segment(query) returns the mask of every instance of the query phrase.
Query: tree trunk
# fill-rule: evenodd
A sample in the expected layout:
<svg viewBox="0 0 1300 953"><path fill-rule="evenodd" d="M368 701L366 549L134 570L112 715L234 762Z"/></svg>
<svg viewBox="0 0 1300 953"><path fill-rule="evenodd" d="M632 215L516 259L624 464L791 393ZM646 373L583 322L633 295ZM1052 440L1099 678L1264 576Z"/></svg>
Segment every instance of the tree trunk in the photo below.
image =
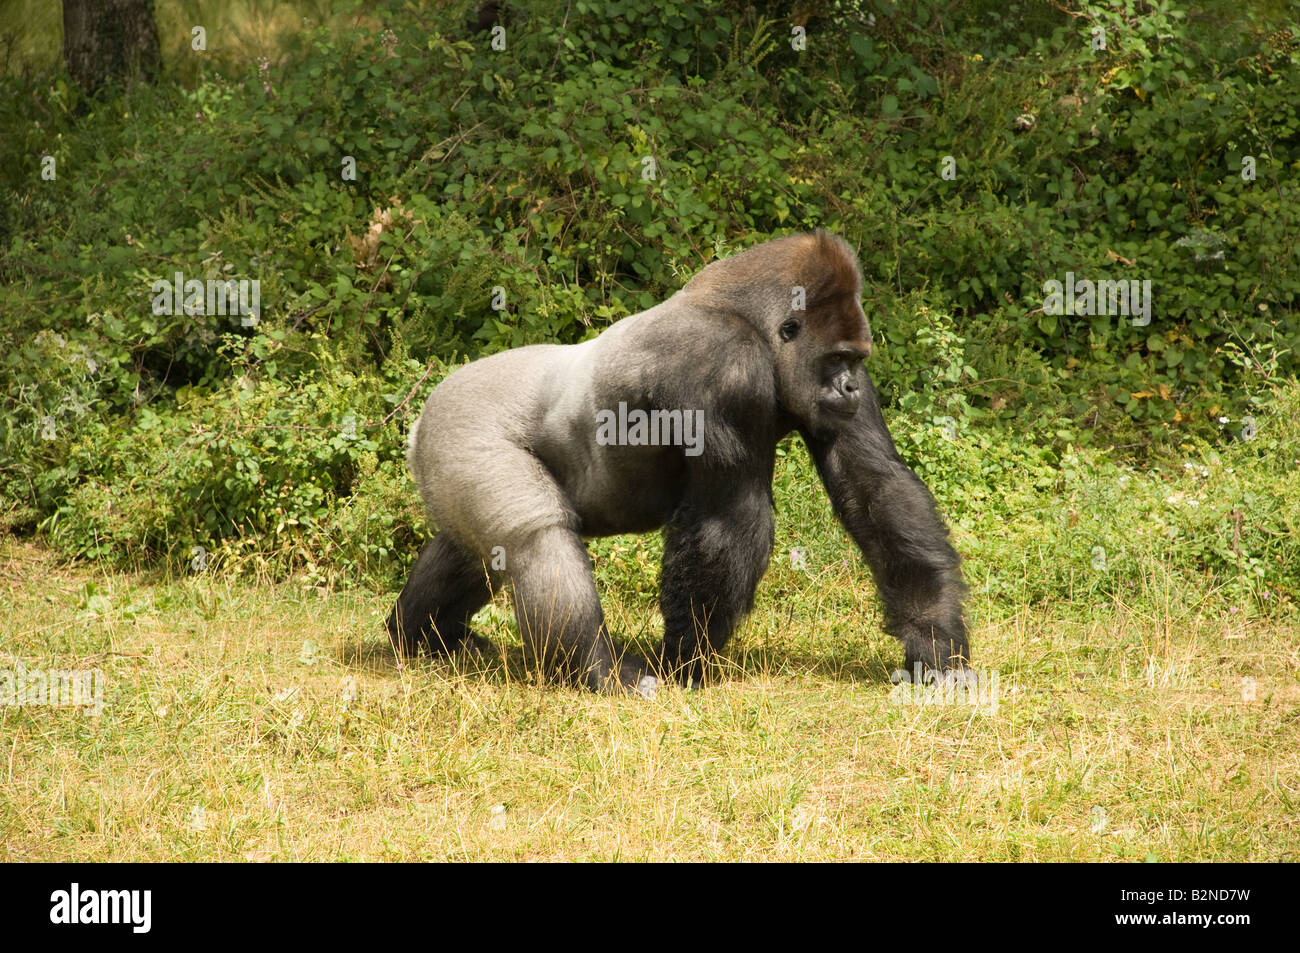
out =
<svg viewBox="0 0 1300 953"><path fill-rule="evenodd" d="M136 78L152 81L158 77L161 65L159 41L154 14L154 0L63 0L64 58L69 74L87 95L95 93L108 81Z"/></svg>

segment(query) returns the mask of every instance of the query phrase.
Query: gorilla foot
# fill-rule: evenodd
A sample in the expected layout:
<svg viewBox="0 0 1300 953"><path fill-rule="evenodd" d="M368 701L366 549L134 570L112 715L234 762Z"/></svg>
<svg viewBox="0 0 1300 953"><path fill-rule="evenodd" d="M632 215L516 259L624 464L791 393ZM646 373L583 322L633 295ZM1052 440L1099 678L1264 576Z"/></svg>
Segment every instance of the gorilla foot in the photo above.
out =
<svg viewBox="0 0 1300 953"><path fill-rule="evenodd" d="M969 669L969 646L964 634L946 636L938 631L928 630L923 633L917 627L899 635L905 649L905 667L909 672L919 665L922 673L932 670L943 672L963 672Z"/></svg>
<svg viewBox="0 0 1300 953"><path fill-rule="evenodd" d="M636 660L623 658L617 662L602 675L595 669L589 672L586 682L588 687L602 694L624 694L649 700L655 697L662 683L658 677L647 672L645 664Z"/></svg>
<svg viewBox="0 0 1300 953"><path fill-rule="evenodd" d="M399 659L412 659L417 657L422 646L428 651L432 651L426 639L409 635L396 631L390 627L389 631L390 641L394 651Z"/></svg>
<svg viewBox="0 0 1300 953"><path fill-rule="evenodd" d="M492 658L500 655L496 646L491 640L466 630L458 636L442 636L436 631L414 633L390 624L389 634L394 650L400 658L415 658L423 651L430 655L442 655L449 656L461 651L475 658Z"/></svg>
<svg viewBox="0 0 1300 953"><path fill-rule="evenodd" d="M469 656L480 659L489 659L499 657L500 653L496 644L486 637L471 633L464 638L457 648Z"/></svg>
<svg viewBox="0 0 1300 953"><path fill-rule="evenodd" d="M703 688L710 676L710 662L715 656L702 646L685 639L677 640L666 638L660 646L658 654L658 674L661 680L667 682L674 682L688 689Z"/></svg>

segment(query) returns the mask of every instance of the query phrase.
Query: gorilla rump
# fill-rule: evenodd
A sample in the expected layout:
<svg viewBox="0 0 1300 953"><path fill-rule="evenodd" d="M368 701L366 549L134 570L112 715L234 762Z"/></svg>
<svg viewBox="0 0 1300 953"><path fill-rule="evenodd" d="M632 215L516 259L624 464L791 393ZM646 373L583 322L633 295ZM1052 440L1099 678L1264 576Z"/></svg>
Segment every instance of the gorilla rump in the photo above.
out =
<svg viewBox="0 0 1300 953"><path fill-rule="evenodd" d="M856 257L844 240L822 231L773 240L707 266L666 302L615 323L597 337L576 345L536 345L503 352L460 367L434 389L411 433L408 460L437 535L423 550L386 624L398 652L454 650L470 637L469 620L502 584L511 584L518 624L529 661L598 691L653 692L656 672L687 682L704 678L708 657L723 646L751 603L773 546L772 482L777 441L797 430L808 445L835 511L870 565L884 608L886 630L903 644L907 668L964 669L969 658L959 560L928 490L898 456L863 361L871 351L870 331L860 303L861 277ZM666 533L660 596L665 632L656 667L620 654L607 631L583 538L660 529Z"/></svg>

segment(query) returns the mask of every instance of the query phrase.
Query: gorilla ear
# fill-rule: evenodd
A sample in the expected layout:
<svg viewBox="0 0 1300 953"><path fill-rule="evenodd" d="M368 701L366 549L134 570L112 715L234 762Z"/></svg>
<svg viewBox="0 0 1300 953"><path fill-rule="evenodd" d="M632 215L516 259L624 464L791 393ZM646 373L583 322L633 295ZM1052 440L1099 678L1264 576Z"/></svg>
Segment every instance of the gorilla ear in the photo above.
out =
<svg viewBox="0 0 1300 953"><path fill-rule="evenodd" d="M793 340L798 335L800 328L800 322L796 319L789 319L780 326L779 331L779 335L782 341L788 342Z"/></svg>

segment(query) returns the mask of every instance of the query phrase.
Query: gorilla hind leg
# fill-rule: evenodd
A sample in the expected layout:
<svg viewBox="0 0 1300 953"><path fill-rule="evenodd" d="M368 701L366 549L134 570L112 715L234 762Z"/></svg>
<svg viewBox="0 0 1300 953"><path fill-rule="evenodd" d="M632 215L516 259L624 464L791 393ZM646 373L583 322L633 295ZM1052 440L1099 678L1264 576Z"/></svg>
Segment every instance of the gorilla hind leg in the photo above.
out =
<svg viewBox="0 0 1300 953"><path fill-rule="evenodd" d="M491 599L491 587L482 562L469 554L444 533L439 535L426 544L387 621L387 630L399 655L414 655L422 643L432 651L450 653L471 637L468 620Z"/></svg>
<svg viewBox="0 0 1300 953"><path fill-rule="evenodd" d="M561 526L540 530L507 555L517 619L528 662L598 692L613 693L627 691L651 696L657 685L637 660L620 657L607 631L587 552L578 534Z"/></svg>

